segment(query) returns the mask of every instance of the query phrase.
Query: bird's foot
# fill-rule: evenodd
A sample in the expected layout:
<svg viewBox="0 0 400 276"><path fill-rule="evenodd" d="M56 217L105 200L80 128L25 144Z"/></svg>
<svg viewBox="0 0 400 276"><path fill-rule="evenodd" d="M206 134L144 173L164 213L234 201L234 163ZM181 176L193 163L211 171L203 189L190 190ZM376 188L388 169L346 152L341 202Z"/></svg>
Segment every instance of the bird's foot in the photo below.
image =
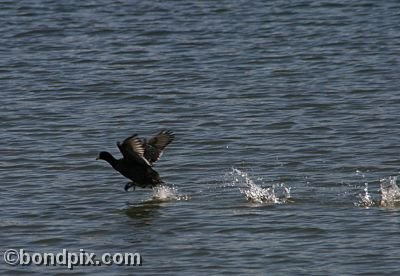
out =
<svg viewBox="0 0 400 276"><path fill-rule="evenodd" d="M132 186L134 191L135 190L136 184L133 182L128 182L128 184L127 182L124 188L124 190L127 192Z"/></svg>

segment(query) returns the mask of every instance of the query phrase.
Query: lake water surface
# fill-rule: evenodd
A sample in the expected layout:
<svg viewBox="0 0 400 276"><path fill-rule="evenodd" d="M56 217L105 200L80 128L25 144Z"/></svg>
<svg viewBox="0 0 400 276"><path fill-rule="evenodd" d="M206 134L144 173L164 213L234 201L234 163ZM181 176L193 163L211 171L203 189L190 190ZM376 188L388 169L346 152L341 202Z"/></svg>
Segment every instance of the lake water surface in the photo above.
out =
<svg viewBox="0 0 400 276"><path fill-rule="evenodd" d="M400 273L400 192L395 180L400 173L400 5L398 1L224 1L202 1L196 4L180 1L25 1L0 2L0 201L1 205L0 240L2 254L8 249L24 249L28 252L77 252L81 249L101 255L106 252L138 252L142 257L142 266L88 266L69 269L64 266L9 266L1 258L0 275L12 275L69 273L79 275L181 275L230 274L253 275L394 275ZM162 129L172 129L177 137L154 167L170 187L155 190L123 191L126 180L105 162L94 160L102 149L120 156L115 143L134 133L148 138Z"/></svg>

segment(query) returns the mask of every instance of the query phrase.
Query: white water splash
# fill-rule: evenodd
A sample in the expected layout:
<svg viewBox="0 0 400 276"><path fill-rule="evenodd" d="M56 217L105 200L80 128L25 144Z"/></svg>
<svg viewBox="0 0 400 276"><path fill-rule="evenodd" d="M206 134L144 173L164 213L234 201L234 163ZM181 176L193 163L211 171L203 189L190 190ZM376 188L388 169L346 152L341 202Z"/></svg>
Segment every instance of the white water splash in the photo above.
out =
<svg viewBox="0 0 400 276"><path fill-rule="evenodd" d="M362 176L360 177L365 178L365 173L364 173L361 171L357 169L355 173L357 176Z"/></svg>
<svg viewBox="0 0 400 276"><path fill-rule="evenodd" d="M152 196L153 200L163 201L178 200L188 200L191 198L187 195L183 195L179 193L177 188L173 186L160 185L153 188L153 194Z"/></svg>
<svg viewBox="0 0 400 276"><path fill-rule="evenodd" d="M232 171L227 174L228 178L233 182L228 186L234 186L239 187L240 192L245 195L247 200L256 203L262 203L279 204L288 202L290 196L290 192L291 188L286 186L282 183L273 185L267 188L263 188L255 183L254 182L247 173L233 167Z"/></svg>
<svg viewBox="0 0 400 276"><path fill-rule="evenodd" d="M400 189L397 185L396 180L397 182L397 176L390 176L392 177L381 179L380 182L380 188L379 190L380 194L380 198L374 199L368 191L368 183L365 183L364 193L359 195L359 201L354 203L356 206L363 207L367 207L365 208L376 206L387 207L391 207L400 206Z"/></svg>
<svg viewBox="0 0 400 276"><path fill-rule="evenodd" d="M368 183L365 183L364 193L359 195L360 200L359 201L354 203L355 206L363 207L367 207L367 208L375 205L376 204L374 200L372 199L370 194L368 191Z"/></svg>
<svg viewBox="0 0 400 276"><path fill-rule="evenodd" d="M400 204L400 189L397 185L396 183L397 179L397 175L392 177L386 178L381 180L380 187L381 198L380 203L381 206L388 207L388 206L392 207Z"/></svg>

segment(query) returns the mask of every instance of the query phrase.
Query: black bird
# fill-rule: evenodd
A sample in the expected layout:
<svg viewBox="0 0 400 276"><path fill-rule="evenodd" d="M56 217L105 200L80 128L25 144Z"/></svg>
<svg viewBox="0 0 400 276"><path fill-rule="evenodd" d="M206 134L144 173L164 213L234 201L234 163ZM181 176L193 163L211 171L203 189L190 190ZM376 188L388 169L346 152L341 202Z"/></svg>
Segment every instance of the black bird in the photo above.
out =
<svg viewBox="0 0 400 276"><path fill-rule="evenodd" d="M126 192L130 187L138 186L144 188L148 187L153 188L153 187L164 183L158 173L152 168L152 164L160 158L166 146L173 141L174 135L172 131L168 130L163 130L147 141L146 140L142 140L135 134L125 139L122 143L117 142L118 147L123 156L121 159L115 159L109 152L101 151L96 159L101 159L106 161L116 170L126 177L133 181L126 184L124 188Z"/></svg>

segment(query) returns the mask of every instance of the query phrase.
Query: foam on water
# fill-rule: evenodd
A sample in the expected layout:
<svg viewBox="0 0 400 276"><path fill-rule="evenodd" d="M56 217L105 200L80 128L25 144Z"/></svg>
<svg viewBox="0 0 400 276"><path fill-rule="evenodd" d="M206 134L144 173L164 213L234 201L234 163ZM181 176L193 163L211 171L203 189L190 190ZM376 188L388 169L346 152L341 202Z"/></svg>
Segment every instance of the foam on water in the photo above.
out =
<svg viewBox="0 0 400 276"><path fill-rule="evenodd" d="M260 203L279 204L288 202L289 198L291 197L290 193L291 187L286 187L284 183L275 184L268 188L264 188L256 184L250 177L248 173L232 167L232 172L227 173L227 178L231 182L230 186L234 186L239 187L239 191L244 195L247 200L256 203Z"/></svg>

